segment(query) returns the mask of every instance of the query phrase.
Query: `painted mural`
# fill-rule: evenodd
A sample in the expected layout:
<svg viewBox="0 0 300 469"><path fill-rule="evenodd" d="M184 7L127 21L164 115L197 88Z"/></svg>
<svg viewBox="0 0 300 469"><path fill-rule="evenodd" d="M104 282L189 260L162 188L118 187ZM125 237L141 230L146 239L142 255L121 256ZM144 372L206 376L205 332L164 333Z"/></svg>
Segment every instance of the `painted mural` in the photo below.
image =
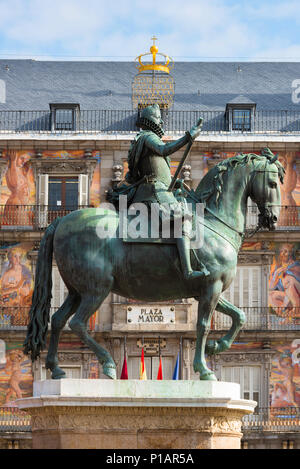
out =
<svg viewBox="0 0 300 469"><path fill-rule="evenodd" d="M0 406L16 406L15 401L16 399L28 397L32 396L33 388L33 379L31 361L22 351L23 347L23 343L12 343L10 344L6 344L6 349L5 362L0 364Z"/></svg>
<svg viewBox="0 0 300 469"><path fill-rule="evenodd" d="M25 227L33 225L35 216L34 207L37 203L36 190L36 184L34 178L34 174L30 164L30 159L35 157L35 153L28 151L4 151L2 156L7 162L7 168L4 172L1 183L0 204L0 224L3 226L12 226ZM96 158L98 162L94 172L90 190L90 205L96 207L100 205L100 151L94 151L91 156ZM80 151L46 151L42 153L42 158L84 158L84 150Z"/></svg>
<svg viewBox="0 0 300 469"><path fill-rule="evenodd" d="M274 346L276 353L272 362L272 365L270 377L270 406L274 408L279 407L300 407L300 339L296 339L289 344L275 344Z"/></svg>
<svg viewBox="0 0 300 469"><path fill-rule="evenodd" d="M0 282L0 323L4 326L8 326L12 325L19 326L27 325L29 307L30 307L34 284L31 263L27 256L28 252L33 249L33 243L20 243L4 249L0 250L5 254L1 269Z"/></svg>
<svg viewBox="0 0 300 469"><path fill-rule="evenodd" d="M7 159L7 169L3 178L1 186L0 204L1 206L1 225L27 226L33 223L34 212L31 206L35 204L35 186L33 172L29 162L33 154L29 152L19 151L8 151L3 153L3 158Z"/></svg>
<svg viewBox="0 0 300 469"><path fill-rule="evenodd" d="M272 325L279 324L300 324L300 264L297 253L300 248L300 243L277 243L275 246L275 253L270 271L269 282L269 305L271 308L271 312L278 320Z"/></svg>

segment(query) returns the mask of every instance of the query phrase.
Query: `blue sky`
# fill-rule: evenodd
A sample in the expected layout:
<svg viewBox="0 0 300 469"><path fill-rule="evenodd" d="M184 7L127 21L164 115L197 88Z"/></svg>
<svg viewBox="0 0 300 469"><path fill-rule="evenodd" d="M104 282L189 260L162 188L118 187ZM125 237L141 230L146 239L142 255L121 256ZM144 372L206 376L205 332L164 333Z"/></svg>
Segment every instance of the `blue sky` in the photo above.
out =
<svg viewBox="0 0 300 469"><path fill-rule="evenodd" d="M299 1L291 0L253 0L249 1L217 0L116 0L112 2L97 0L0 0L0 58L32 58L58 60L132 60L139 54L148 51L153 33L157 36L160 51L168 54L176 60L281 60L300 61Z"/></svg>

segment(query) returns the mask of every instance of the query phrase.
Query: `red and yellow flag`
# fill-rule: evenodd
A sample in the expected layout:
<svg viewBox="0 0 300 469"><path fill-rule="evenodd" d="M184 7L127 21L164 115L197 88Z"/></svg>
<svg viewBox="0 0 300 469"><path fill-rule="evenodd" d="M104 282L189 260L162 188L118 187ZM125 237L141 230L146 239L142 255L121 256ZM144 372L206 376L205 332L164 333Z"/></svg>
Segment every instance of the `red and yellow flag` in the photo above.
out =
<svg viewBox="0 0 300 469"><path fill-rule="evenodd" d="M159 367L157 376L157 380L163 380L162 365L162 359L160 356Z"/></svg>
<svg viewBox="0 0 300 469"><path fill-rule="evenodd" d="M141 356L140 369L140 380L147 380L146 370L145 366L144 357L144 349L142 348Z"/></svg>

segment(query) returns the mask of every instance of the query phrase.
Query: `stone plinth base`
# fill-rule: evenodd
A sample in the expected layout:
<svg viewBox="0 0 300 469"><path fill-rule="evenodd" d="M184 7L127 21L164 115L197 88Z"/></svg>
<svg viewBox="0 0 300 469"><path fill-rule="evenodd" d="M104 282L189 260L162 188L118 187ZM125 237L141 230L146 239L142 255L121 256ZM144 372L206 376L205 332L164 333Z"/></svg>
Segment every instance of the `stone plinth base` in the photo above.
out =
<svg viewBox="0 0 300 469"><path fill-rule="evenodd" d="M252 413L256 405L254 401L240 400L240 386L234 383L198 381L79 380L64 379L34 382L34 394L32 398L21 399L17 401L20 408L28 411L32 416L32 432L33 448L38 449L212 449L239 449L241 437L241 419L246 414Z"/></svg>

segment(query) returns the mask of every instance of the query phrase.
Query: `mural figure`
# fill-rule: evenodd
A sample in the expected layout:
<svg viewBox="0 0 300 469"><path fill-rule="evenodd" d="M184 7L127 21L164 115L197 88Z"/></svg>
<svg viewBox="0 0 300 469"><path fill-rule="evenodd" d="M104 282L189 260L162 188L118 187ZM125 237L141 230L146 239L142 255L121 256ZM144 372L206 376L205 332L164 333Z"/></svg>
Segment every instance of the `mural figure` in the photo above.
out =
<svg viewBox="0 0 300 469"><path fill-rule="evenodd" d="M298 215L297 204L295 200L293 192L294 192L297 184L297 173L295 169L295 160L296 156L295 152L286 152L285 154L281 154L278 159L282 165L285 169L285 180L283 185L281 189L281 201L282 207L278 224L280 226L297 226L299 222L298 221Z"/></svg>
<svg viewBox="0 0 300 469"><path fill-rule="evenodd" d="M286 243L281 245L278 253L275 257L270 273L269 292L269 304L274 310L277 315L284 318L283 321L286 323L294 318L300 318L300 262L296 260L295 252L297 248L297 245Z"/></svg>
<svg viewBox="0 0 300 469"><path fill-rule="evenodd" d="M3 215L2 224L7 225L16 225L23 226L32 225L33 221L33 213L29 206L29 194L30 192L29 187L28 174L29 168L28 161L30 157L26 154L20 154L16 151L9 151L7 155L9 161L6 176L6 183L9 190L10 194L6 202Z"/></svg>
<svg viewBox="0 0 300 469"><path fill-rule="evenodd" d="M5 402L6 404L15 399L22 398L22 391L20 388L20 383L22 380L22 375L21 362L25 359L23 352L20 350L11 350L8 355L6 367L6 373L10 375L9 386L8 390L6 394Z"/></svg>
<svg viewBox="0 0 300 469"><path fill-rule="evenodd" d="M22 251L18 248L13 248L8 251L7 257L8 259L8 265L5 267L1 277L1 292L0 305L5 307L18 306L30 306L31 302L32 286L32 274L26 265L22 264Z"/></svg>
<svg viewBox="0 0 300 469"><path fill-rule="evenodd" d="M28 267L24 258L26 254L26 247L14 247L9 250L7 254L7 262L5 262L2 271L0 281L0 290L1 294L0 299L0 305L2 316L11 325L26 325L28 322L28 314L32 296L33 286L33 279L32 274Z"/></svg>
<svg viewBox="0 0 300 469"><path fill-rule="evenodd" d="M299 377L299 340L297 339L289 346L278 346L277 350L278 354L272 363L271 380L271 407L275 408L278 407L298 407L300 404L300 394L299 386L300 382Z"/></svg>

